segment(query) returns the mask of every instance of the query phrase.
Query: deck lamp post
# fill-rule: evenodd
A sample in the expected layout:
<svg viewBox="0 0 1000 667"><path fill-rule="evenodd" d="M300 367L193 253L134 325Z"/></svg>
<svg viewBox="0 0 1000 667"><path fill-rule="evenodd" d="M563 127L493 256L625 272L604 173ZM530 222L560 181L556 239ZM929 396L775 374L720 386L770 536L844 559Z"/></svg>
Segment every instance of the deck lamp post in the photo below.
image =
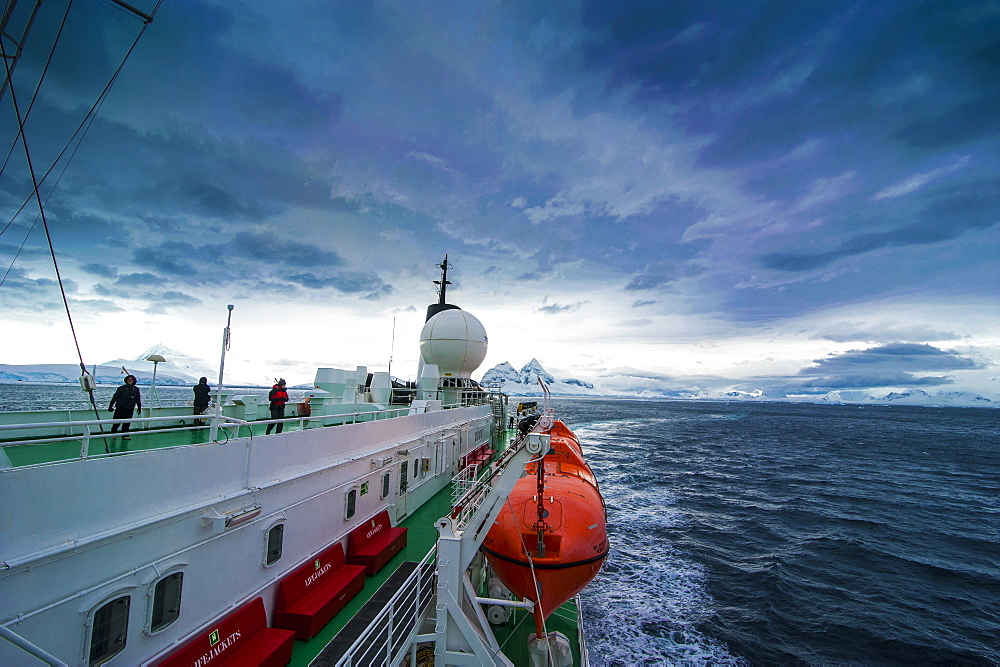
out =
<svg viewBox="0 0 1000 667"><path fill-rule="evenodd" d="M230 343L230 328L232 313L235 306L231 304L227 306L228 310L227 324L224 330L223 337L218 386L216 391L215 410L214 418L212 419L209 436L209 442L216 442L221 414L222 395L224 372L225 355Z"/></svg>
<svg viewBox="0 0 1000 667"><path fill-rule="evenodd" d="M151 393L151 399L155 400L157 407L160 407L158 396L155 383L158 363L164 362L166 361L164 357L158 354L152 354L146 358L146 360L154 363L154 369L151 384L150 395Z"/></svg>

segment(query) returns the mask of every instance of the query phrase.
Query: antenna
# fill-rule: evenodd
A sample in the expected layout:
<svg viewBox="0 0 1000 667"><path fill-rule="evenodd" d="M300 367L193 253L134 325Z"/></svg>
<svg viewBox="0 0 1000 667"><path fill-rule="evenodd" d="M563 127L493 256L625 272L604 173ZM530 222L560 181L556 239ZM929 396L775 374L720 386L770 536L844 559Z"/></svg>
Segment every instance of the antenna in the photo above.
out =
<svg viewBox="0 0 1000 667"><path fill-rule="evenodd" d="M393 319L392 334L391 343L389 360L388 367L388 372L390 376L390 384L391 382L391 366L393 358L396 319L394 316Z"/></svg>
<svg viewBox="0 0 1000 667"><path fill-rule="evenodd" d="M447 269L451 266L448 261L448 255L446 254L442 263L436 266L442 269L442 277L440 281L432 281L437 285L439 285L439 304L444 305L446 302L446 286L453 283L447 280Z"/></svg>

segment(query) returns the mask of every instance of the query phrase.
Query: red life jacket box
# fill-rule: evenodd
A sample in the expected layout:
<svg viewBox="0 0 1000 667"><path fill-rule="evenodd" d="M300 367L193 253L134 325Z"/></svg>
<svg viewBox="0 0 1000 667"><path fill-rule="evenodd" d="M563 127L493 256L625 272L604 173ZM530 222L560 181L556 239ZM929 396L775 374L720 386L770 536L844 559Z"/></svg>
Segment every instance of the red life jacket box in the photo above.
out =
<svg viewBox="0 0 1000 667"><path fill-rule="evenodd" d="M389 560L403 549L407 542L407 528L391 526L387 511L383 511L350 532L348 539L347 562L353 564L364 565L369 576L376 574Z"/></svg>
<svg viewBox="0 0 1000 667"><path fill-rule="evenodd" d="M223 665L238 667L249 665L268 667L282 667L291 660L294 631L267 627L263 598L257 597L213 624L158 663L159 667L189 667L211 663L215 667Z"/></svg>
<svg viewBox="0 0 1000 667"><path fill-rule="evenodd" d="M365 585L365 566L346 564L343 546L337 542L281 580L279 586L273 622L275 627L294 631L296 639L307 640L315 636Z"/></svg>

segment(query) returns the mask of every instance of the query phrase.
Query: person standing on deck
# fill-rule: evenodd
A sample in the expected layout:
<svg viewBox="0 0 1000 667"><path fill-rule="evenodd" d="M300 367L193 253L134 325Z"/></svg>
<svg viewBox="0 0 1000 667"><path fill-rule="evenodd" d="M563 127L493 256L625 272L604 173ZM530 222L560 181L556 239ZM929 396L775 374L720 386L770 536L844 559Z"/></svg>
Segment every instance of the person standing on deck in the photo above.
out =
<svg viewBox="0 0 1000 667"><path fill-rule="evenodd" d="M284 415L285 405L288 400L288 395L285 387L286 383L284 379L278 379L268 394L269 406L271 419L284 419ZM266 434L270 434L273 427L277 426L276 430L277 434L282 432L283 424L279 422L276 424L272 423L267 425Z"/></svg>
<svg viewBox="0 0 1000 667"><path fill-rule="evenodd" d="M206 410L210 402L209 398L211 389L206 377L201 377L198 384L194 386L193 390L195 398L193 402L194 412L195 415L202 415ZM194 421L194 426L203 426L206 421L199 419Z"/></svg>
<svg viewBox="0 0 1000 667"><path fill-rule="evenodd" d="M114 411L113 419L129 419L137 408L141 413L141 394L139 389L136 385L136 377L130 374L124 378L124 384L118 387L109 404L109 411ZM111 434L116 433L121 425L124 440L130 440L128 433L131 423L127 421L122 423L114 423L111 428Z"/></svg>

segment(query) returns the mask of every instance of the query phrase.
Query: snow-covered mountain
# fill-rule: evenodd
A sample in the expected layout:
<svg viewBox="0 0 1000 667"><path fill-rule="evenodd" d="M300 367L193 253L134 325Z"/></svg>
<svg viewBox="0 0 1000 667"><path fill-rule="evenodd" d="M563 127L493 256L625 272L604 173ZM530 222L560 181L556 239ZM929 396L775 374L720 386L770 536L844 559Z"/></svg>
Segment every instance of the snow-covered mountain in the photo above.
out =
<svg viewBox="0 0 1000 667"><path fill-rule="evenodd" d="M0 383L24 382L29 383L78 383L81 372L78 364L50 364L20 365L0 364ZM120 384L124 376L121 365L102 365L88 366L88 370L96 379L99 384ZM189 385L195 382L182 377L167 375L158 368L156 380L157 385ZM136 369L134 362L128 362L134 365L125 367L135 376L140 385L149 385L152 377L152 363L148 362L149 370Z"/></svg>
<svg viewBox="0 0 1000 667"><path fill-rule="evenodd" d="M123 367L136 377L140 384L150 384L153 374L153 363L146 360L151 355L158 354L166 359L156 367L156 384L167 386L184 386L196 383L201 376L212 377L212 366L207 362L171 349L161 344L157 344L132 359L116 359L88 368L99 384L119 384L124 376ZM79 364L50 364L20 365L0 364L0 382L55 383L77 383L81 373Z"/></svg>
<svg viewBox="0 0 1000 667"><path fill-rule="evenodd" d="M763 402L771 401L837 404L873 404L972 407L989 407L1000 408L1000 401L972 393L955 391L935 393L918 390L889 392L882 394L865 391L833 391L823 395L812 394L792 395L770 393L762 388L751 388L744 384L733 386L720 378L715 381L678 388L675 382L660 381L639 375L624 379L620 376L603 377L606 384L588 382L574 378L555 378L535 358L518 370L507 361L496 365L483 375L482 384L501 388L505 393L518 396L538 396L542 393L537 381L538 376L547 383L552 394L564 396L590 396L629 397L642 399L691 400Z"/></svg>
<svg viewBox="0 0 1000 667"><path fill-rule="evenodd" d="M911 390L903 392L891 392L882 397L869 396L863 403L902 405L937 406L986 407L998 407L997 402L985 397L970 393L953 391L931 394L922 390Z"/></svg>
<svg viewBox="0 0 1000 667"><path fill-rule="evenodd" d="M593 384L574 378L557 379L543 367L534 357L518 371L508 362L501 363L487 371L482 378L483 385L500 387L504 393L519 396L542 396L542 390L538 383L539 378L547 384L552 395L621 395L621 392L609 392L596 389Z"/></svg>
<svg viewBox="0 0 1000 667"><path fill-rule="evenodd" d="M106 362L101 365L108 366L125 367L138 377L137 371L144 370L151 376L153 363L147 360L148 356L157 355L163 356L165 360L157 365L157 383L161 383L161 378L167 379L172 378L179 380L176 384L187 384L198 381L201 376L212 377L212 364L203 360L172 349L159 342L132 359L118 359ZM174 384L165 380L164 384ZM219 373L216 368L215 374Z"/></svg>

